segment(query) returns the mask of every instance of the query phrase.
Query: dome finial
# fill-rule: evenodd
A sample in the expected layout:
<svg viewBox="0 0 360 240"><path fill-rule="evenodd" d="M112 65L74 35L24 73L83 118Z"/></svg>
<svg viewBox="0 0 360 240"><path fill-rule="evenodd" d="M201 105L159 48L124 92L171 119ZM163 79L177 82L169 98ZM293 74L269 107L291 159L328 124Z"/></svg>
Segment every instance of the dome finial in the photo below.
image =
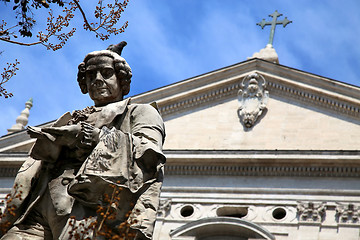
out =
<svg viewBox="0 0 360 240"><path fill-rule="evenodd" d="M33 98L30 98L25 104L25 108L16 119L16 124L15 124L9 129L8 130L8 134L11 133L19 131L24 129L28 122L28 118L30 113L29 110L32 108L33 104Z"/></svg>

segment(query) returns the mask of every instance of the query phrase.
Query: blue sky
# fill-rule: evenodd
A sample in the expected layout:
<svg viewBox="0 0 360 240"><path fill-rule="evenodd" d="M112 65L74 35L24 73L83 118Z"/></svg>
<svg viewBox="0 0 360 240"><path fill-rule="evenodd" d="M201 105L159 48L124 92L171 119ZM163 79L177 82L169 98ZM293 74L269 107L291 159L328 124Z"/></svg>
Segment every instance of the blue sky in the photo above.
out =
<svg viewBox="0 0 360 240"><path fill-rule="evenodd" d="M20 62L18 74L4 86L15 95L11 99L0 98L0 136L6 134L8 129L15 123L15 119L25 107L25 103L31 96L34 100L34 105L30 112L29 125L37 125L54 120L65 112L83 108L93 104L89 97L81 93L76 81L77 67L88 52L104 49L110 44L124 40L128 42L122 54L131 66L133 74L130 96L237 63L244 61L267 44L270 30L269 26L263 29L255 24L265 18L269 21L268 15L277 10L285 16L294 21L285 28L278 26L275 35L274 46L279 56L280 64L355 85L360 87L360 0L299 0L295 1L283 0L171 0L131 0L120 22L129 21L129 26L125 33L115 36L104 42L96 38L91 34L81 30L79 18L74 20L73 25L77 27L77 31L62 50L54 52L46 50L43 46L24 47L0 42L0 50L5 51L0 57L0 67L5 67L5 63L17 58ZM0 2L0 16L8 17L11 11L5 7L4 2ZM92 0L87 2L97 2Z"/></svg>

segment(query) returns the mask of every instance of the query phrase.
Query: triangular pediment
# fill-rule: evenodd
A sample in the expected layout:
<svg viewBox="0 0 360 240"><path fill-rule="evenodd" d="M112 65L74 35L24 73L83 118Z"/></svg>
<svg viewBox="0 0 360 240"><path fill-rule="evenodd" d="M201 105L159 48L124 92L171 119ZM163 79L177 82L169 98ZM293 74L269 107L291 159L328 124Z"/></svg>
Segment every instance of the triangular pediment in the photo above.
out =
<svg viewBox="0 0 360 240"><path fill-rule="evenodd" d="M165 123L168 138L163 148L174 150L190 149L223 150L255 149L278 150L356 150L359 146L353 138L360 135L360 102L358 98L360 94L360 88L337 81L258 59L253 59L192 78L146 93L133 97L134 102L148 102L157 101ZM265 108L253 126L249 128L244 126L239 117L238 112L240 105L238 95L243 79L247 76L255 73L264 78L269 96Z"/></svg>
<svg viewBox="0 0 360 240"><path fill-rule="evenodd" d="M169 150L199 149L210 150L334 150L356 150L359 146L353 139L360 134L360 88L330 79L259 59L252 59L243 62L188 79L132 97L132 102L141 103L150 103L156 101L164 120L167 134L164 149ZM238 93L241 88L241 83L245 77L256 72L265 79L269 97L263 112L251 128L245 127L238 115L239 102ZM34 141L23 131L0 137L0 152L27 152Z"/></svg>

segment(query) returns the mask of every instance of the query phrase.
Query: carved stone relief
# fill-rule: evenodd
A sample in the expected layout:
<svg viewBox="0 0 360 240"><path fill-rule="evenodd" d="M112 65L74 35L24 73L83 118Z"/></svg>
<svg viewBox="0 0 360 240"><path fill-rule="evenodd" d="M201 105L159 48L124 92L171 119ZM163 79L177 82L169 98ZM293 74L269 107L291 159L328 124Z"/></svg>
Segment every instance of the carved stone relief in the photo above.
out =
<svg viewBox="0 0 360 240"><path fill-rule="evenodd" d="M359 223L360 213L360 206L352 204L353 203L345 204L338 203L337 207L336 208L336 220L340 223Z"/></svg>
<svg viewBox="0 0 360 240"><path fill-rule="evenodd" d="M314 222L321 222L324 220L325 216L326 205L325 202L318 203L312 202L299 202L297 208L299 219L299 221Z"/></svg>
<svg viewBox="0 0 360 240"><path fill-rule="evenodd" d="M169 212L170 213L172 201L171 199L160 200L160 205L158 211L158 217L164 217L168 216Z"/></svg>
<svg viewBox="0 0 360 240"><path fill-rule="evenodd" d="M253 127L256 122L259 118L264 112L269 97L269 93L266 89L266 82L263 76L257 73L252 73L244 78L240 86L240 90L238 92L238 100L239 102L238 115L243 125L247 128Z"/></svg>

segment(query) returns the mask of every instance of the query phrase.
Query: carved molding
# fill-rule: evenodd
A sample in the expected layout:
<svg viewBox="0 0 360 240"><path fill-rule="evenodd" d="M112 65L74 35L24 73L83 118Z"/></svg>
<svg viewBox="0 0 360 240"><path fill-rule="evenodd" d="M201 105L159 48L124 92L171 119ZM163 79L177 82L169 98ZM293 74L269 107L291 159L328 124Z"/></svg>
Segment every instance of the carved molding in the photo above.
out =
<svg viewBox="0 0 360 240"><path fill-rule="evenodd" d="M235 95L239 88L240 84L239 83L235 83L233 84L227 85L220 88L211 90L205 93L197 94L192 95L192 97L183 99L174 103L166 104L161 104L159 110L162 116L164 116L168 115L172 113L191 108L196 106L200 106L217 99L222 99L230 96Z"/></svg>
<svg viewBox="0 0 360 240"><path fill-rule="evenodd" d="M234 176L287 176L310 177L360 177L360 167L325 167L289 166L208 166L180 165L166 165L165 167L166 175L203 175ZM0 167L0 176L5 177L15 177L19 167Z"/></svg>
<svg viewBox="0 0 360 240"><path fill-rule="evenodd" d="M291 165L283 166L256 166L222 165L198 165L176 164L169 164L165 166L166 175L213 175L224 176L228 175L235 176L287 176L310 177L360 177L360 167L348 166L289 166ZM4 166L0 167L0 177L15 177L21 164L20 162L19 165L9 166Z"/></svg>
<svg viewBox="0 0 360 240"><path fill-rule="evenodd" d="M268 81L268 88L276 92L280 92L286 96L292 98L300 100L304 102L309 102L319 106L346 114L355 117L360 117L360 108L349 104L344 101L339 100L335 100L327 97L317 95L317 94L304 91L300 89L297 89L293 87L287 86L281 84Z"/></svg>
<svg viewBox="0 0 360 240"><path fill-rule="evenodd" d="M288 166L202 166L180 165L168 165L164 168L167 175L204 175L233 176L287 176L310 177L360 177L360 167L324 167Z"/></svg>
<svg viewBox="0 0 360 240"><path fill-rule="evenodd" d="M326 213L326 203L324 202L299 202L297 208L300 223L301 221L310 222L320 223L324 220Z"/></svg>
<svg viewBox="0 0 360 240"><path fill-rule="evenodd" d="M312 103L317 106L321 107L356 118L360 117L360 105L341 99L332 98L331 96L321 95L315 92L311 92L306 89L304 89L294 86L289 85L284 82L279 83L277 79L267 78L267 90L273 93L271 95L280 95L292 99L307 103ZM165 117L175 112L179 112L192 109L193 108L201 106L205 106L208 102L215 100L224 100L230 97L236 97L238 92L241 88L241 84L238 79L243 76L238 77L234 78L227 83L222 84L214 88L210 88L207 92L189 94L183 97L179 97L179 99L175 101L159 101L160 111L163 117ZM266 73L262 75L266 77Z"/></svg>
<svg viewBox="0 0 360 240"><path fill-rule="evenodd" d="M336 219L338 223L350 223L354 224L355 223L359 223L360 213L360 206L352 203L345 204L339 203L337 203L336 210Z"/></svg>
<svg viewBox="0 0 360 240"><path fill-rule="evenodd" d="M263 113L263 111L266 107L269 97L269 93L266 89L266 83L265 78L261 75L257 73L252 73L243 78L240 86L240 90L238 92L238 103L239 101L238 115L243 125L247 128L253 127L256 122Z"/></svg>
<svg viewBox="0 0 360 240"><path fill-rule="evenodd" d="M157 213L158 217L162 217L163 218L167 217L170 212L171 208L172 200L169 198L161 200L160 199L160 203L159 208Z"/></svg>

